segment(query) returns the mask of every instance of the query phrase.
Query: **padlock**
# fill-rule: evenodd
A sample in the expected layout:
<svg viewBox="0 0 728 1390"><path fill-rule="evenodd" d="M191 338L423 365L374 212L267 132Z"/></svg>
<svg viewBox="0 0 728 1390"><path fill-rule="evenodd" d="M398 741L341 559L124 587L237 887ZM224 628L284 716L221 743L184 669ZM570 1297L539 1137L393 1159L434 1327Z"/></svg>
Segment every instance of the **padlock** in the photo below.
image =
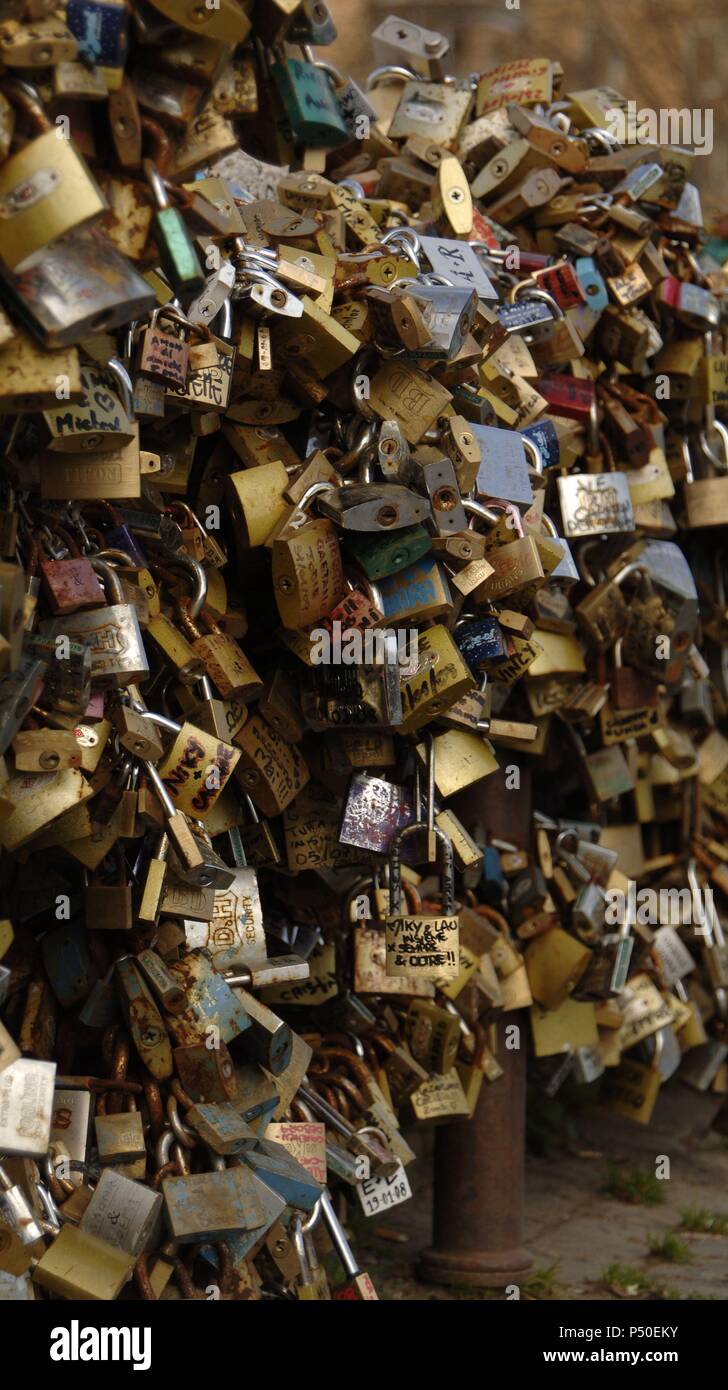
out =
<svg viewBox="0 0 728 1390"><path fill-rule="evenodd" d="M111 358L103 372L96 367L85 367L81 369L82 400L77 404L63 404L43 413L49 436L47 447L52 451L62 453L84 451L95 454L130 444L135 438L131 392L131 379L119 359ZM110 376L114 378L115 391L109 387Z"/></svg>
<svg viewBox="0 0 728 1390"><path fill-rule="evenodd" d="M299 1266L299 1277L296 1287L296 1295L299 1300L328 1301L331 1296L324 1268L320 1265L310 1233L320 1214L319 1206L307 1221L299 1213L293 1220L293 1239Z"/></svg>
<svg viewBox="0 0 728 1390"><path fill-rule="evenodd" d="M262 689L262 682L255 672L237 643L223 631L210 615L203 609L202 620L206 631L197 626L189 615L189 605L185 606L184 601L177 608L178 621L182 630L189 639L193 650L203 663L210 679L216 687L223 699L252 700Z"/></svg>
<svg viewBox="0 0 728 1390"><path fill-rule="evenodd" d="M642 587L647 590L645 598L638 592L630 605L624 632L623 650L626 660L644 673L672 688L679 685L688 656L697 623L697 606L693 600L685 600L671 613L661 595L655 592L649 571L643 575Z"/></svg>
<svg viewBox="0 0 728 1390"><path fill-rule="evenodd" d="M85 909L87 926L94 930L132 930L132 893L131 886L127 881L126 868L123 857L119 857L117 868L117 882L111 884L96 880L88 885L85 892Z"/></svg>
<svg viewBox="0 0 728 1390"><path fill-rule="evenodd" d="M321 146L332 148L347 142L349 133L324 72L315 64L288 57L273 63L271 72L295 140L313 147Z"/></svg>
<svg viewBox="0 0 728 1390"><path fill-rule="evenodd" d="M625 475L618 472L595 474L569 474L559 477L557 481L564 533L567 538L587 536L604 533L628 533L634 529L634 513L630 497L628 483Z"/></svg>
<svg viewBox="0 0 728 1390"><path fill-rule="evenodd" d="M454 866L452 846L445 833L434 824L435 752L431 744L429 756L428 822L415 821L396 833L392 840L389 856L390 896L390 912L385 925L386 974L391 975L406 975L428 979L455 979L458 973L458 919L455 909L454 884ZM441 846L443 858L442 887L443 907L442 916L418 916L410 918L401 916L401 855L403 842L424 828L427 832L429 858L436 846Z"/></svg>
<svg viewBox="0 0 728 1390"><path fill-rule="evenodd" d="M105 608L65 615L43 623L43 632L54 638L69 635L88 643L91 651L91 670L93 680L105 687L116 687L128 685L146 677L149 671L136 612L130 605L124 603L121 586L117 573L108 562L96 559L92 563L95 572L100 575L112 600L111 604Z"/></svg>
<svg viewBox="0 0 728 1390"><path fill-rule="evenodd" d="M633 668L622 666L622 651L623 639L619 637L614 648L614 668L610 681L610 696L613 707L618 710L634 710L641 707L656 708L658 692L655 683Z"/></svg>
<svg viewBox="0 0 728 1390"><path fill-rule="evenodd" d="M189 345L185 336L185 323L172 309L162 308L153 312L148 326L144 328L140 341L139 368L146 376L174 387L185 387L189 360Z"/></svg>
<svg viewBox="0 0 728 1390"><path fill-rule="evenodd" d="M361 1270L349 1244L342 1226L337 1217L328 1191L324 1190L321 1199L321 1211L337 1255L341 1262L347 1277L345 1283L337 1285L331 1296L336 1300L346 1299L371 1301L378 1299L372 1280L366 1272Z"/></svg>
<svg viewBox="0 0 728 1390"><path fill-rule="evenodd" d="M193 243L180 211L172 204L162 175L150 160L143 160L143 170L152 190L157 210L154 217L153 230L162 268L176 293L189 294L201 288L204 278Z"/></svg>
<svg viewBox="0 0 728 1390"><path fill-rule="evenodd" d="M412 1000L407 1010L406 1025L406 1038L414 1059L427 1067L428 1071L443 1075L447 1074L454 1064L459 1046L460 1034L458 1019L444 1009L429 1000Z"/></svg>
<svg viewBox="0 0 728 1390"><path fill-rule="evenodd" d="M345 530L373 532L395 531L419 522L428 515L428 505L423 499L409 489L399 485L389 485L385 490L373 484L355 484L350 487L328 490L318 498L318 505L323 515L330 518Z"/></svg>
<svg viewBox="0 0 728 1390"><path fill-rule="evenodd" d="M76 546L77 553L67 559L55 558L40 561L39 571L52 612L59 615L85 609L102 607L105 602L105 595L89 558L81 555Z"/></svg>
<svg viewBox="0 0 728 1390"><path fill-rule="evenodd" d="M347 555L359 566L370 581L378 581L397 573L424 556L432 547L432 539L421 523L396 531L391 539L380 533L352 532L345 537Z"/></svg>
<svg viewBox="0 0 728 1390"><path fill-rule="evenodd" d="M25 81L10 78L4 85L5 95L33 122L38 137L18 154L6 161L0 174L0 203L4 212L0 234L0 252L6 265L13 271L22 271L36 254L65 233L80 228L102 216L107 205L88 168L70 140L57 140L57 135L43 109L37 92Z"/></svg>
<svg viewBox="0 0 728 1390"><path fill-rule="evenodd" d="M0 634L4 642L0 653L0 669L3 673L16 671L20 664L23 638L24 602L24 573L19 565L4 561L0 563Z"/></svg>
<svg viewBox="0 0 728 1390"><path fill-rule="evenodd" d="M342 599L344 591L344 572L336 529L331 520L318 519L305 523L290 536L274 540L272 550L273 584L279 612L285 627L298 628L309 626L328 613ZM303 498L299 510L305 505Z"/></svg>
<svg viewBox="0 0 728 1390"><path fill-rule="evenodd" d="M620 587L624 580L633 574L645 572L635 562L621 568L612 578L595 585L574 611L577 621L597 650L605 651L622 638L627 625L629 609Z"/></svg>

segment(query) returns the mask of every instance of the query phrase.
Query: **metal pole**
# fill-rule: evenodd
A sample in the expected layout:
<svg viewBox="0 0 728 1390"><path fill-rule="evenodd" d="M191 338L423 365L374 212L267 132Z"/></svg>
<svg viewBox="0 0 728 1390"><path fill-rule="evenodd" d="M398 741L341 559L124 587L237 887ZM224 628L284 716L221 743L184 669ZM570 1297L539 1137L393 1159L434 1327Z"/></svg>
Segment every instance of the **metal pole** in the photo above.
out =
<svg viewBox="0 0 728 1390"><path fill-rule="evenodd" d="M483 1083L473 1119L439 1128L435 1140L433 1212L433 1246L420 1257L417 1274L425 1282L482 1287L500 1287L518 1283L532 1266L532 1259L523 1246L526 1048L528 1020L525 1009L504 1014L498 1020L497 1058L504 1075L491 1083ZM484 789L478 787L460 799L455 812L466 823L480 820L493 835L528 848L530 839L530 781L525 772L518 792L506 788L504 780L494 788L495 773ZM506 1048L506 1026L513 1024L520 1028L520 1048Z"/></svg>
<svg viewBox="0 0 728 1390"><path fill-rule="evenodd" d="M433 1219L433 1246L421 1256L417 1275L426 1282L491 1287L517 1284L533 1263L523 1244L525 1089L525 1010L504 1016L521 1027L521 1048L510 1052L505 1049L505 1023L499 1023L498 1060L505 1074L493 1083L484 1082L473 1119L439 1128L435 1140Z"/></svg>

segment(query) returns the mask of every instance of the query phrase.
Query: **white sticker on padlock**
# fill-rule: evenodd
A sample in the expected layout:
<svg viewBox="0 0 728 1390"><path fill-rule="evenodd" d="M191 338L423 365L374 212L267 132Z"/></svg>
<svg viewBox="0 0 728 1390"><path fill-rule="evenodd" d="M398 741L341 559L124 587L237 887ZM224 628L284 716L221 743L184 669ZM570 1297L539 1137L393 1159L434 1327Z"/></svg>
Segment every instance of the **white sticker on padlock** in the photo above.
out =
<svg viewBox="0 0 728 1390"><path fill-rule="evenodd" d="M695 968L695 962L673 926L663 925L656 931L652 947L653 953L657 956L662 974L669 988Z"/></svg>
<svg viewBox="0 0 728 1390"><path fill-rule="evenodd" d="M421 236L420 241L422 249L434 272L445 276L455 285L475 289L480 299L498 299L499 296L476 253L468 243L451 239L426 236Z"/></svg>
<svg viewBox="0 0 728 1390"><path fill-rule="evenodd" d="M413 1195L404 1166L400 1163L394 1175L390 1177L380 1176L371 1177L357 1186L356 1190L365 1216L374 1216L409 1199Z"/></svg>
<svg viewBox="0 0 728 1390"><path fill-rule="evenodd" d="M434 125L443 123L446 117L444 108L436 102L432 102L425 99L414 98L404 102L402 106L403 114L417 121L423 121Z"/></svg>

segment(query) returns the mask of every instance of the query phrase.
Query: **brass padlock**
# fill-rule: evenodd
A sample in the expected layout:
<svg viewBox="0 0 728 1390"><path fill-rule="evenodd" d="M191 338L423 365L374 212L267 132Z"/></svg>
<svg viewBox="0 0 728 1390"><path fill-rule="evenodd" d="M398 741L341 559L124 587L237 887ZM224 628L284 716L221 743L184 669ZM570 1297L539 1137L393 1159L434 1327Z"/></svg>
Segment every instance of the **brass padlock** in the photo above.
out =
<svg viewBox="0 0 728 1390"><path fill-rule="evenodd" d="M21 151L7 160L0 171L0 204L4 214L0 221L0 253L11 270L22 269L36 253L46 247L49 242L102 216L107 205L88 168L70 140L60 140L44 111L37 93L27 82L9 78L4 84L4 93L36 127L37 137Z"/></svg>
<svg viewBox="0 0 728 1390"><path fill-rule="evenodd" d="M274 591L279 612L285 628L299 628L309 626L329 613L343 597L346 590L342 558L335 526L331 520L321 518L306 522L291 535L274 540L272 550L272 574Z"/></svg>
<svg viewBox="0 0 728 1390"><path fill-rule="evenodd" d="M203 663L208 675L223 699L252 700L262 689L263 683L236 642L224 632L214 620L203 611L201 619L207 631L203 631L189 616L189 607L182 602L177 610L179 624L191 643L192 649Z"/></svg>

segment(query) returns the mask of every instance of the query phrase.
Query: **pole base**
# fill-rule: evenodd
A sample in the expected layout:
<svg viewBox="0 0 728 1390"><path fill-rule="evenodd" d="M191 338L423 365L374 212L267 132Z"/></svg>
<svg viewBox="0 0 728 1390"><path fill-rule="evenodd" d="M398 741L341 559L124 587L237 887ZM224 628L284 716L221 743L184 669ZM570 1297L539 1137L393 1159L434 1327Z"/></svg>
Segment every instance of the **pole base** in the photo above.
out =
<svg viewBox="0 0 728 1390"><path fill-rule="evenodd" d="M499 1251L474 1251L430 1249L423 1252L417 1264L416 1275L422 1282L473 1287L502 1288L509 1284L516 1284L532 1269L533 1261L526 1249L518 1247Z"/></svg>

